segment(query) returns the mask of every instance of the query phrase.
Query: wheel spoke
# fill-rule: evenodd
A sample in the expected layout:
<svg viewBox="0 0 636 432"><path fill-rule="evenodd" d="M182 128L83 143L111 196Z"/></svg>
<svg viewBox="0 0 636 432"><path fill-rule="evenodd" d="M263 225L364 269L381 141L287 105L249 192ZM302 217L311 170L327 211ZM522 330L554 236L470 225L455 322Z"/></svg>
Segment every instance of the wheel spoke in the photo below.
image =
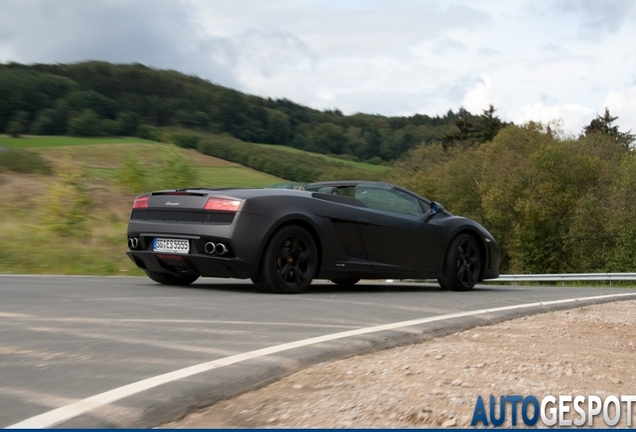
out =
<svg viewBox="0 0 636 432"><path fill-rule="evenodd" d="M303 266L302 269L299 265L297 268L297 271L302 281L306 280L308 277L308 271L309 267L307 266Z"/></svg>
<svg viewBox="0 0 636 432"><path fill-rule="evenodd" d="M288 279L290 270L291 270L291 266L286 262L285 262L279 273L283 280L287 280Z"/></svg>
<svg viewBox="0 0 636 432"><path fill-rule="evenodd" d="M302 283L304 279L304 275L298 267L297 266L294 270L294 275L295 283L298 284Z"/></svg>
<svg viewBox="0 0 636 432"><path fill-rule="evenodd" d="M304 248L300 251L299 250L298 256L297 258L299 263L307 263L309 260L311 256L308 249Z"/></svg>
<svg viewBox="0 0 636 432"><path fill-rule="evenodd" d="M467 281L468 286L473 286L475 282L473 273L470 268L471 267L466 267L466 271Z"/></svg>
<svg viewBox="0 0 636 432"><path fill-rule="evenodd" d="M463 244L459 246L458 249L459 254L458 255L459 260L463 261L466 257L466 253L464 250L464 244Z"/></svg>
<svg viewBox="0 0 636 432"><path fill-rule="evenodd" d="M460 282L464 283L465 281L466 268L465 266L461 266L459 269L458 274L458 278Z"/></svg>

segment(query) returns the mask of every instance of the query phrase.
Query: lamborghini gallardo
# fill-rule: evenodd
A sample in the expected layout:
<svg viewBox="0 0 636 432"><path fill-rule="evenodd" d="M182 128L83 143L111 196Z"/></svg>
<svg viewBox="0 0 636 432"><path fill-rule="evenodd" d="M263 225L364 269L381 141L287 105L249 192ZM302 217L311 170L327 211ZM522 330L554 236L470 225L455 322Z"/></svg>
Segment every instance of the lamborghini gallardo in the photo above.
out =
<svg viewBox="0 0 636 432"><path fill-rule="evenodd" d="M275 293L300 293L306 291L314 279L327 279L338 285L354 285L361 279L435 279L445 290L470 291L478 281L497 278L499 274L500 250L493 236L482 226L473 220L453 215L439 204L393 184L363 181L330 181L309 184L255 189L232 188L216 189L196 188L156 191L135 197L127 232L129 256L154 282L171 285L187 285L202 277L250 279L259 290Z"/></svg>

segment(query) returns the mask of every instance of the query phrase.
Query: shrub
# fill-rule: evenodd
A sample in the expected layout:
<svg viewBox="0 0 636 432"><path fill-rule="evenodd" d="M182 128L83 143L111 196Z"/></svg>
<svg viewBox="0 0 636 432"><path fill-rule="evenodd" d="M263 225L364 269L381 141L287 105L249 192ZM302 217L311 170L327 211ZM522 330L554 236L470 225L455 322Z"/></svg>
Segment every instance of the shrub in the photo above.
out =
<svg viewBox="0 0 636 432"><path fill-rule="evenodd" d="M198 144L199 139L197 135L190 133L181 132L183 133L176 133L171 137L171 141L176 145L183 148L190 149L196 149Z"/></svg>
<svg viewBox="0 0 636 432"><path fill-rule="evenodd" d="M68 128L70 133L75 136L100 136L104 134L103 129L102 121L98 115L92 110L89 109L85 110L79 115L70 119Z"/></svg>
<svg viewBox="0 0 636 432"><path fill-rule="evenodd" d="M189 161L175 145L165 145L159 159L159 165L157 170L161 175L156 184L152 188L165 189L174 189L194 186L198 179L198 173Z"/></svg>
<svg viewBox="0 0 636 432"><path fill-rule="evenodd" d="M140 138L155 141L160 141L161 134L158 128L147 124L143 124L138 126L135 135Z"/></svg>
<svg viewBox="0 0 636 432"><path fill-rule="evenodd" d="M149 189L148 185L149 181L148 176L148 170L145 162L143 162L138 153L130 151L126 153L118 170L117 181L118 186L127 192L137 195Z"/></svg>
<svg viewBox="0 0 636 432"><path fill-rule="evenodd" d="M92 205L89 187L89 175L84 167L73 165L67 157L55 173L55 180L48 189L47 201L45 207L44 221L47 227L54 232L63 236L82 236L88 233L88 222L91 217Z"/></svg>

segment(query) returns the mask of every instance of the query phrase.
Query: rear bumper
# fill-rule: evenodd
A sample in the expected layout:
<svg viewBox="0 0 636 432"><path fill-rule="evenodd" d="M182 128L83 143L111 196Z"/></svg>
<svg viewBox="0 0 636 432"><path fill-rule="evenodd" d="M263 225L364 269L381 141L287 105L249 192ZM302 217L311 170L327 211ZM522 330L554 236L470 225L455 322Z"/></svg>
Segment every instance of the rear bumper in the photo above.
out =
<svg viewBox="0 0 636 432"><path fill-rule="evenodd" d="M257 276L257 268L241 259L234 257L228 258L213 256L186 254L182 255L161 253L157 253L149 251L130 251L126 253L132 261L141 269L155 272L168 273L182 273L195 274L206 277L234 278L245 279Z"/></svg>

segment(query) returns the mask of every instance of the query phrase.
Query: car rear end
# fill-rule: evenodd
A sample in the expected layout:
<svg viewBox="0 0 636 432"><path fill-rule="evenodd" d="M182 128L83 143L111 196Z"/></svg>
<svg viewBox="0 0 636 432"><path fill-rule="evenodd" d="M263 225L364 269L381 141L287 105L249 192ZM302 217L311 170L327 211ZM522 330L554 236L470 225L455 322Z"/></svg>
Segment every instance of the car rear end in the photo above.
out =
<svg viewBox="0 0 636 432"><path fill-rule="evenodd" d="M136 265L147 272L162 273L176 275L190 275L239 278L252 277L257 269L253 261L248 262L240 251L246 249L245 241L241 242L245 235L236 236L237 226L241 224L241 219L246 219L244 224L249 226L253 215L242 214L241 210L246 200L237 190L194 190L161 191L141 195L135 198L128 227L128 255Z"/></svg>

